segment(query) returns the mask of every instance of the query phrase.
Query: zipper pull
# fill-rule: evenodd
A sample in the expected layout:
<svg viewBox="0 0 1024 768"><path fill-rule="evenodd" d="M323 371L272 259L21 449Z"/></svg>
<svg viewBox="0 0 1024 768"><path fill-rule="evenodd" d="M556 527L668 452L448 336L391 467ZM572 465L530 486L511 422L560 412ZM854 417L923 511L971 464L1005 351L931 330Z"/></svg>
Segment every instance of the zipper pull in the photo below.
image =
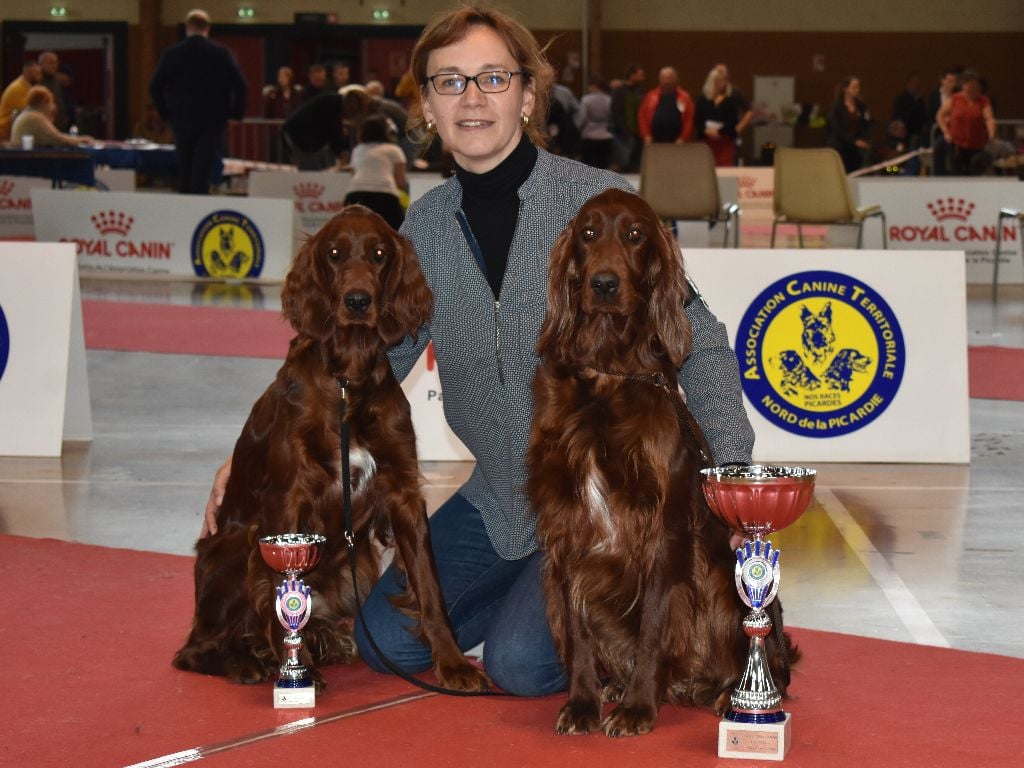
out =
<svg viewBox="0 0 1024 768"><path fill-rule="evenodd" d="M500 384L504 387L505 381L503 371L501 351L500 342L501 344L500 327L500 299L496 299L494 303L495 337L495 350L498 376Z"/></svg>

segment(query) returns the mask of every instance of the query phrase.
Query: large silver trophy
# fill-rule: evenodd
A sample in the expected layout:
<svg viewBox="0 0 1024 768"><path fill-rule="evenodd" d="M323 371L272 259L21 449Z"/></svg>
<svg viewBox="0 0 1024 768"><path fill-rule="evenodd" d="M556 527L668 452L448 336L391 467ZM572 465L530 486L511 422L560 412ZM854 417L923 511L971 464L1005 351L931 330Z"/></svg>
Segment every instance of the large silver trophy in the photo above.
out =
<svg viewBox="0 0 1024 768"><path fill-rule="evenodd" d="M780 581L779 551L764 537L793 523L802 515L812 500L816 471L807 468L753 465L702 469L704 494L713 512L733 530L742 531L748 538L737 552L736 583L741 599L751 610L742 623L750 642L746 668L739 684L732 694L729 708L719 727L719 757L782 760L788 751L791 737L791 715L782 709L782 697L772 678L765 654L765 639L773 628L766 609L777 595Z"/></svg>
<svg viewBox="0 0 1024 768"><path fill-rule="evenodd" d="M285 577L281 586L277 587L275 607L278 619L286 631L283 643L287 658L279 671L279 678L274 687L274 708L312 708L315 704L315 685L308 668L298 659L304 643L299 632L307 623L312 611L311 590L299 577L315 567L321 556L326 540L324 536L312 534L285 534L259 538L260 552L267 565Z"/></svg>

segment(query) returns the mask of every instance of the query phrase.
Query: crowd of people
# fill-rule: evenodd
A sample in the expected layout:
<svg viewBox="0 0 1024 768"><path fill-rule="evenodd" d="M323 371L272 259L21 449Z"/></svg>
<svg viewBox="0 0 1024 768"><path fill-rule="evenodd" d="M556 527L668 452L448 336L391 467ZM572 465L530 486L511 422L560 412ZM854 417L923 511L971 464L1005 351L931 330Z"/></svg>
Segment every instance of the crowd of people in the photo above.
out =
<svg viewBox="0 0 1024 768"><path fill-rule="evenodd" d="M638 172L645 143L701 141L709 145L719 167L741 163L743 138L756 115L751 103L732 82L726 63L712 65L695 100L683 86L676 67L662 66L652 87L642 66L633 62L617 80L591 75L581 96L557 80L550 87L549 107L541 128L553 153L579 160L594 167L628 173ZM921 77L911 74L893 101L889 120L880 131L861 95L861 79L851 75L840 82L827 114L825 143L838 151L848 173L911 149L932 148L932 174L980 174L991 170L993 156L998 156L993 105L977 72L950 66L930 93L922 93ZM279 142L273 142L271 160L295 164L301 171L348 167L359 136L361 122L369 116L381 117L388 143L397 144L405 157L405 168L451 167L450 153L437 140L424 149L407 134L409 110L419 97L419 88L407 73L391 92L378 79L355 83L351 63L336 61L309 65L302 83L291 65L279 66L275 80L262 88L261 116L282 122ZM135 129L135 136L176 145L179 153L179 191L205 195L218 153L224 148L226 123L246 115L246 81L228 48L209 40L210 18L204 11L192 11L185 21L186 39L165 51L150 83L151 101ZM81 142L74 127L74 105L55 51L46 51L24 65L22 73L7 86L0 100L0 143L17 143L21 134L32 133L34 146L63 146ZM30 108L28 94L35 85L49 90L52 100L38 95ZM18 136L13 127L20 113L29 113Z"/></svg>

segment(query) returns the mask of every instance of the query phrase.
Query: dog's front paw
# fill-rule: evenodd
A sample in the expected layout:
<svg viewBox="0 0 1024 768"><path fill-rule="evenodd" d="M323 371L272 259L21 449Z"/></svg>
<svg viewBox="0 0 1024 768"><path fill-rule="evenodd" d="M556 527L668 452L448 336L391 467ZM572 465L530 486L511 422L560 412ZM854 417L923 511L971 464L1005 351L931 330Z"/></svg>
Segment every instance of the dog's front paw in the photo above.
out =
<svg viewBox="0 0 1024 768"><path fill-rule="evenodd" d="M491 681L485 672L467 661L460 663L437 668L436 672L441 686L460 691L483 691L491 689Z"/></svg>
<svg viewBox="0 0 1024 768"><path fill-rule="evenodd" d="M557 734L583 734L598 730L601 720L600 704L596 701L582 700L570 700L561 708L556 726Z"/></svg>
<svg viewBox="0 0 1024 768"><path fill-rule="evenodd" d="M624 692L624 686L619 682L613 681L606 684L602 690L602 701L606 703L618 703L621 699Z"/></svg>
<svg viewBox="0 0 1024 768"><path fill-rule="evenodd" d="M240 655L225 659L225 666L226 676L233 682L241 684L257 684L265 682L271 678L275 670L254 656L244 656Z"/></svg>
<svg viewBox="0 0 1024 768"><path fill-rule="evenodd" d="M619 706L614 709L602 724L605 734L610 737L634 736L648 733L653 729L657 714L657 709L650 706L639 706L631 707Z"/></svg>

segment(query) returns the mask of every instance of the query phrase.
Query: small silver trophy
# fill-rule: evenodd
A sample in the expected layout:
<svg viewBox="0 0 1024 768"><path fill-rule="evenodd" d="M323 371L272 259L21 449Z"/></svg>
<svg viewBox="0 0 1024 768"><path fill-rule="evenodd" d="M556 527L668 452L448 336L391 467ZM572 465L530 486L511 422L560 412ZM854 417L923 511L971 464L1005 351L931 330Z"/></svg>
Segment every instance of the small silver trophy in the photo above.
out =
<svg viewBox="0 0 1024 768"><path fill-rule="evenodd" d="M313 534L284 534L259 538L260 552L267 565L285 578L281 586L277 587L275 607L278 618L286 632L283 642L287 658L279 671L279 678L274 687L274 708L310 708L315 706L315 685L309 671L298 658L304 643L299 632L307 623L312 611L311 589L299 577L317 565L327 538Z"/></svg>
<svg viewBox="0 0 1024 768"><path fill-rule="evenodd" d="M793 523L802 515L812 500L816 471L807 468L753 465L736 467L718 467L702 470L704 494L713 512L733 530L744 532L749 538L738 551L735 573L737 589L742 600L751 610L743 621L744 631L751 640L746 667L738 687L732 693L729 709L720 723L718 757L783 761L790 745L790 714L783 711L781 695L772 678L766 657L764 638L771 633L772 623L765 610L777 595L780 579L779 551L764 537Z"/></svg>

